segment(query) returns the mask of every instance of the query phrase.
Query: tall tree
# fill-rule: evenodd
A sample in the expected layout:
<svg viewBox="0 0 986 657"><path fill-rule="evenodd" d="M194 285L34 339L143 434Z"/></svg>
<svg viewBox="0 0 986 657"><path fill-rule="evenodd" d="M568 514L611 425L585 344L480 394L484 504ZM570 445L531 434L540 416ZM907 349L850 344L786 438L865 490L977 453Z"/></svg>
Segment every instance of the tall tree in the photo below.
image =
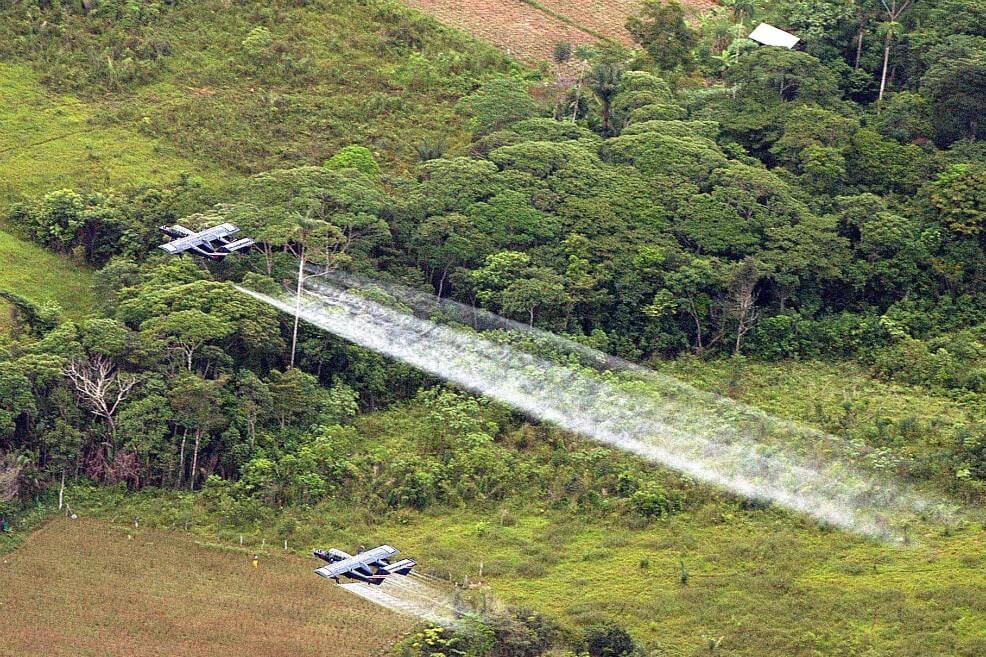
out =
<svg viewBox="0 0 986 657"><path fill-rule="evenodd" d="M899 35L903 28L899 20L913 5L914 0L881 0L886 20L880 24L880 30L884 35L884 44L883 61L879 91L878 100L882 100L885 92L891 51L893 40Z"/></svg>
<svg viewBox="0 0 986 657"><path fill-rule="evenodd" d="M618 91L623 72L623 67L620 63L602 62L597 62L591 68L587 79L589 86L601 105L602 125L602 131L605 136L611 134L611 104Z"/></svg>
<svg viewBox="0 0 986 657"><path fill-rule="evenodd" d="M632 16L626 20L626 28L637 43L643 47L663 71L673 71L679 68L689 71L694 68L694 59L690 51L698 44L698 34L686 24L683 7L677 1L673 0L665 4L657 0L646 0L639 16Z"/></svg>
<svg viewBox="0 0 986 657"><path fill-rule="evenodd" d="M86 407L96 416L105 421L109 430L111 443L116 432L115 415L121 404L130 393L137 381L136 375L119 372L115 363L100 354L96 354L86 359L74 360L65 367L64 372L74 387L81 404Z"/></svg>
<svg viewBox="0 0 986 657"><path fill-rule="evenodd" d="M191 466L189 473L189 490L194 489L197 480L199 456L204 438L208 438L210 433L227 425L228 421L222 409L225 379L208 380L191 373L182 373L174 382L169 392L169 403L175 414L177 421L184 429L180 450L179 465L179 485L181 485L184 471L186 442L189 429L193 432L194 439Z"/></svg>

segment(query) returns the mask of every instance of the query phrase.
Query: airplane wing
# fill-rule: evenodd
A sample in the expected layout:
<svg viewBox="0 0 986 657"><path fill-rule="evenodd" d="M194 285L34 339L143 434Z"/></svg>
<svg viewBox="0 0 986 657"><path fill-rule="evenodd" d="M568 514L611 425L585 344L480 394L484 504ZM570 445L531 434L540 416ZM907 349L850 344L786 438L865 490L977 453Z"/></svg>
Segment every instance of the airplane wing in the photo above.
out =
<svg viewBox="0 0 986 657"><path fill-rule="evenodd" d="M172 238L177 238L189 236L194 234L195 232L179 224L176 224L171 226L160 226L159 229Z"/></svg>
<svg viewBox="0 0 986 657"><path fill-rule="evenodd" d="M239 232L239 228L234 225L228 223L224 223L206 230L188 235L164 244L159 247L170 254L174 255L202 245L212 241L221 239Z"/></svg>
<svg viewBox="0 0 986 657"><path fill-rule="evenodd" d="M335 578L365 567L377 564L382 560L394 556L400 552L387 544L321 567L314 571L319 575L326 578Z"/></svg>

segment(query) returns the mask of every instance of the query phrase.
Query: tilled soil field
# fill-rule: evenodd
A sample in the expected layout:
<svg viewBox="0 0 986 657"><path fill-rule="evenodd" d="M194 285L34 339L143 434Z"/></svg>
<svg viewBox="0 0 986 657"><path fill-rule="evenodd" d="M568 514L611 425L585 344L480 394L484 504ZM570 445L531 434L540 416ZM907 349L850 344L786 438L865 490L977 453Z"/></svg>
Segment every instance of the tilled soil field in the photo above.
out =
<svg viewBox="0 0 986 657"><path fill-rule="evenodd" d="M314 560L279 554L261 557L258 569L251 566L251 554L197 545L184 535L155 530L132 530L95 521L58 519L31 535L19 549L0 558L0 657L226 657L242 655L273 657L377 657L390 654L394 641L414 623L372 605L313 574Z"/></svg>
<svg viewBox="0 0 986 657"><path fill-rule="evenodd" d="M555 43L568 42L576 45L595 42L599 35L628 44L632 41L624 26L626 19L639 11L643 0L540 0L530 3L519 0L404 0L406 4L432 15L444 23L470 33L504 50L521 61L532 64L542 61L550 61ZM696 14L712 5L714 0L686 0L682 2L691 13Z"/></svg>

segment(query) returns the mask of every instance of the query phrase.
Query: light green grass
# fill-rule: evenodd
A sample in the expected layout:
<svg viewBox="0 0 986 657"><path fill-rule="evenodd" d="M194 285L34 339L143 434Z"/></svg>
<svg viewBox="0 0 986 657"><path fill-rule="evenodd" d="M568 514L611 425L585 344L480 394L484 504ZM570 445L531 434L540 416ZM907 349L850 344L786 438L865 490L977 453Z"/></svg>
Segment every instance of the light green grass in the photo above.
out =
<svg viewBox="0 0 986 657"><path fill-rule="evenodd" d="M0 231L0 289L8 290L36 302L54 302L63 308L69 317L78 318L87 314L93 305L92 286L92 271L85 267L74 264L70 259L58 256L26 241L20 240L6 232Z"/></svg>
<svg viewBox="0 0 986 657"><path fill-rule="evenodd" d="M370 148L389 171L403 171L417 161L416 144L442 142L461 152L470 143L463 119L452 108L485 75L519 68L500 52L449 29L395 1L318 0L302 3L264 3L234 8L222 0L203 0L166 6L145 25L129 31L121 22L97 16L65 15L61 27L70 37L32 36L32 48L19 48L17 37L11 37L10 58L37 74L23 83L31 88L38 79L48 88L70 92L88 104L77 112L78 102L62 96L58 102L72 116L54 115L63 125L36 135L38 141L52 135L101 127L97 133L79 133L64 138L61 147L87 158L86 143L91 142L98 159L89 168L98 180L107 161L133 153L129 174L156 174L139 165L153 155L153 168L165 172L189 168L177 155L241 175L290 166L321 164L340 148L357 142ZM140 62L141 74L130 78L105 62L133 42L167 44L162 56ZM242 42L255 28L269 29L273 43L252 52ZM0 25L5 15L16 26L17 12L0 10Z"/></svg>
<svg viewBox="0 0 986 657"><path fill-rule="evenodd" d="M831 431L848 417L857 422L880 416L895 418L917 416L926 419L937 418L945 422L963 422L974 418L983 421L986 415L981 396L959 394L949 397L920 387L879 380L868 375L865 367L855 362L787 361L776 363L760 363L743 359L739 361L722 360L709 362L691 358L683 358L675 361L657 364L657 369L703 389L713 391L751 404L777 416L809 422Z"/></svg>
<svg viewBox="0 0 986 657"><path fill-rule="evenodd" d="M106 126L98 120L104 108L89 105L70 96L53 94L42 88L37 74L25 65L0 64L0 210L12 201L66 187L115 187L134 183L171 181L181 171L215 180L220 178L215 168L190 161L175 154L173 149L139 133L138 126Z"/></svg>

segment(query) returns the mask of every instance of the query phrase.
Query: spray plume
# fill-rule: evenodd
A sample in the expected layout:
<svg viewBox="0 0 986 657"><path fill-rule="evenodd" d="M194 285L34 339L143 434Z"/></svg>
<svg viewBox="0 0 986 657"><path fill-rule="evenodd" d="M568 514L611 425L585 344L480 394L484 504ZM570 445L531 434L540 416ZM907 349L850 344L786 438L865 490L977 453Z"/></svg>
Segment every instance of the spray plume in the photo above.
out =
<svg viewBox="0 0 986 657"><path fill-rule="evenodd" d="M388 305L394 298L377 287L369 290L357 289L353 280L329 279L324 284L308 285L300 299L282 299L243 288L237 289L282 311L354 343L396 359L537 418L609 446L630 452L741 496L769 501L851 531L875 537L900 540L895 528L910 521L914 513L948 515L943 504L923 497L887 476L859 471L852 464L866 461L866 450L830 435L770 416L760 411L696 389L681 382L544 332L530 332L532 336L575 355L574 363L564 364L541 358L505 342L496 342L468 329L439 324ZM404 293L392 286L402 301L425 312L430 304L420 293ZM481 313L483 323L494 328L518 329L518 325L489 313ZM436 307L454 314L473 310L439 303ZM386 303L371 299L384 296Z"/></svg>
<svg viewBox="0 0 986 657"><path fill-rule="evenodd" d="M351 593L397 613L418 618L445 627L453 627L466 610L458 608L453 602L453 596L446 590L436 587L414 572L406 577L388 577L381 585L371 585L363 583L346 583L339 586Z"/></svg>

